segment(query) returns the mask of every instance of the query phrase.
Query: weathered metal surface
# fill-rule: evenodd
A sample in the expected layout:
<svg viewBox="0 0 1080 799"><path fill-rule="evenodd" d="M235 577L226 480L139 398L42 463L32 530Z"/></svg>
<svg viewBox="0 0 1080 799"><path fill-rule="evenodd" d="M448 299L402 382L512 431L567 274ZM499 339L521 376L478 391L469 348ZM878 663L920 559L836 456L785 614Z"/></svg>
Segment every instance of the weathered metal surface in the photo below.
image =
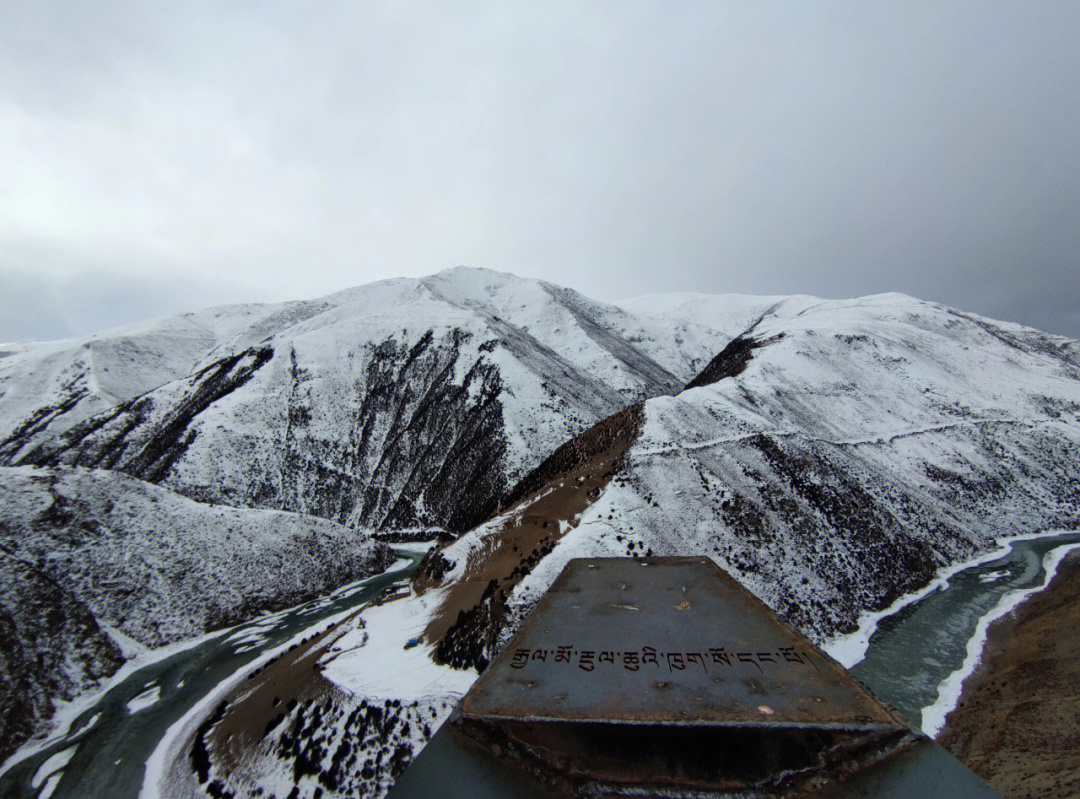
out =
<svg viewBox="0 0 1080 799"><path fill-rule="evenodd" d="M443 726L427 744L413 763L399 776L388 795L394 799L551 799L553 794L543 778L495 755L488 749L457 733L448 724Z"/></svg>
<svg viewBox="0 0 1080 799"><path fill-rule="evenodd" d="M562 796L774 797L891 795L960 799L996 796L980 780L875 698L813 644L787 627L764 605L706 558L595 559L571 561L505 650L474 685L452 717L390 793L394 799L438 795L448 799L499 796L519 799Z"/></svg>
<svg viewBox="0 0 1080 799"><path fill-rule="evenodd" d="M928 738L922 737L914 744L871 766L852 775L850 779L830 785L813 799L1001 799L1001 795L940 746Z"/></svg>
<svg viewBox="0 0 1080 799"><path fill-rule="evenodd" d="M708 559L700 558L596 559L571 561L506 649L478 681L460 706L464 718L563 721L614 721L657 724L728 724L776 728L787 725L848 729L895 729L907 726L815 646L783 624L774 613Z"/></svg>

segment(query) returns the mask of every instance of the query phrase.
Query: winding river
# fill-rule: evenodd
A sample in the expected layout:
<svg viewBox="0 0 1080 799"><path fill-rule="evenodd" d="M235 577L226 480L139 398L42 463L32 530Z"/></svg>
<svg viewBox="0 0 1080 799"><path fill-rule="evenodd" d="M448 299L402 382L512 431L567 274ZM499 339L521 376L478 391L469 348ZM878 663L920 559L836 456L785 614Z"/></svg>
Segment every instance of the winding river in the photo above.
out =
<svg viewBox="0 0 1080 799"><path fill-rule="evenodd" d="M369 601L391 584L410 575L422 556L417 551L395 550L403 560L396 569L342 588L330 596L223 631L179 652L138 669L105 691L72 722L71 732L11 766L0 778L0 796L13 798L136 799L143 783L145 762L166 731L212 689L262 655L322 621ZM917 724L936 713L939 718L974 660L968 646L981 635L980 621L999 613L1023 591L1042 587L1059 548L1080 544L1080 532L1012 542L1006 554L957 572L936 590L879 621L862 660L851 668L852 674Z"/></svg>
<svg viewBox="0 0 1080 799"><path fill-rule="evenodd" d="M411 575L424 553L395 548L400 561L391 570L343 587L330 595L220 632L189 648L138 669L105 691L73 721L68 734L13 765L0 778L0 797L7 799L98 799L136 799L143 784L145 763L167 730L212 689L261 655L325 620L377 597L384 588Z"/></svg>
<svg viewBox="0 0 1080 799"><path fill-rule="evenodd" d="M969 644L981 645L982 641L974 640L980 633L980 622L989 615L1000 615L1020 598L1019 592L1041 588L1047 579L1046 565L1056 562L1052 554L1080 544L1080 531L1013 541L1003 556L957 572L941 587L915 602L880 620L863 659L848 670L876 694L929 733L936 734L947 712L955 702L965 673L976 664L978 652L969 653Z"/></svg>

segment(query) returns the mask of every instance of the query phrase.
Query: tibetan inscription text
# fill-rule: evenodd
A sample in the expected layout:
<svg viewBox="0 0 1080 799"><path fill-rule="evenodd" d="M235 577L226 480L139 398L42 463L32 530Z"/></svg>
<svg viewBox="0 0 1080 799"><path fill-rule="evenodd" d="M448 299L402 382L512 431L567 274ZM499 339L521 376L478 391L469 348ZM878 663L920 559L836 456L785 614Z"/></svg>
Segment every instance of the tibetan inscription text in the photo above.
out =
<svg viewBox="0 0 1080 799"><path fill-rule="evenodd" d="M598 666L617 667L633 672L654 667L661 670L666 663L668 673L699 667L707 674L711 665L715 669L751 667L764 674L767 669L782 663L791 663L819 669L808 653L797 651L795 647L784 647L768 651L730 651L723 647L715 647L694 651L661 652L650 646L644 646L640 650L618 651L575 648L572 643L548 649L517 648L512 654L511 668L521 669L551 660L552 664L574 665L584 672L594 672Z"/></svg>

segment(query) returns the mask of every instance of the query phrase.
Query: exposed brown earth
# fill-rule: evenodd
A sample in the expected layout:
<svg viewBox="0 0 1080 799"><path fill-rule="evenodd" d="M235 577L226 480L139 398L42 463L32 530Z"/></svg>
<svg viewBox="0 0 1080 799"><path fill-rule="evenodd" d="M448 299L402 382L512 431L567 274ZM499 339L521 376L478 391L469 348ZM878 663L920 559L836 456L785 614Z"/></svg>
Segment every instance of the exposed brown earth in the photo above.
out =
<svg viewBox="0 0 1080 799"><path fill-rule="evenodd" d="M205 766L212 761L215 772L240 776L250 753L261 741L276 718L279 723L292 708L309 700L321 700L340 691L335 685L321 675L317 669L319 660L346 625L357 614L352 614L349 618L304 641L249 675L248 679L228 696L223 710L219 707L214 725L203 724L193 742L191 760L200 782L207 782L199 772L200 757L206 755Z"/></svg>
<svg viewBox="0 0 1080 799"><path fill-rule="evenodd" d="M938 741L1008 799L1034 797L1080 797L1080 593L1080 552L1074 552L1064 560L1051 584L991 627L982 663L965 685L958 708L950 715Z"/></svg>
<svg viewBox="0 0 1080 799"><path fill-rule="evenodd" d="M575 523L578 516L594 501L619 468L624 455L636 437L642 418L642 406L634 405L602 421L557 450L508 495L500 512L509 514L504 524L488 533L481 546L471 552L463 577L453 583L425 631L425 640L440 643L436 653L441 661L458 667L486 667L489 650L503 620L505 597ZM439 583L422 565L413 581L418 593Z"/></svg>
<svg viewBox="0 0 1080 799"><path fill-rule="evenodd" d="M190 764L196 778L210 796L230 796L240 786L258 795L260 774L250 772L251 755L272 731L281 733L302 723L305 707L324 708L349 705L350 700L337 685L322 676L319 664L335 640L350 627L363 608L393 600L402 595L401 587L390 586L380 598L364 605L342 620L320 632L311 634L268 663L250 673L247 679L233 690L196 732L190 742ZM213 775L230 774L231 790L226 789Z"/></svg>

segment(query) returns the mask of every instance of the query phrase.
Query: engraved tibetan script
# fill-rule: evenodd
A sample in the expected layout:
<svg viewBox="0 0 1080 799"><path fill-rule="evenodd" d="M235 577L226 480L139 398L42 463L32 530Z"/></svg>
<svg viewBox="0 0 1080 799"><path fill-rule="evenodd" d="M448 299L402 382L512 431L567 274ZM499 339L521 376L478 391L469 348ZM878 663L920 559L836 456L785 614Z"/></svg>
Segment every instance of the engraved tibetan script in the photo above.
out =
<svg viewBox="0 0 1080 799"><path fill-rule="evenodd" d="M763 674L768 670L789 663L820 670L807 651L798 651L795 646L783 647L773 650L733 650L722 647L709 647L694 651L662 652L651 646L644 646L638 649L620 651L577 648L572 644L565 644L545 649L517 648L513 653L510 666L515 669L522 669L537 662L548 663L548 655L552 655L552 665L573 666L587 674L609 668L619 668L633 672L665 669L669 673L700 669L706 674L711 669L718 670L744 668L752 668Z"/></svg>

